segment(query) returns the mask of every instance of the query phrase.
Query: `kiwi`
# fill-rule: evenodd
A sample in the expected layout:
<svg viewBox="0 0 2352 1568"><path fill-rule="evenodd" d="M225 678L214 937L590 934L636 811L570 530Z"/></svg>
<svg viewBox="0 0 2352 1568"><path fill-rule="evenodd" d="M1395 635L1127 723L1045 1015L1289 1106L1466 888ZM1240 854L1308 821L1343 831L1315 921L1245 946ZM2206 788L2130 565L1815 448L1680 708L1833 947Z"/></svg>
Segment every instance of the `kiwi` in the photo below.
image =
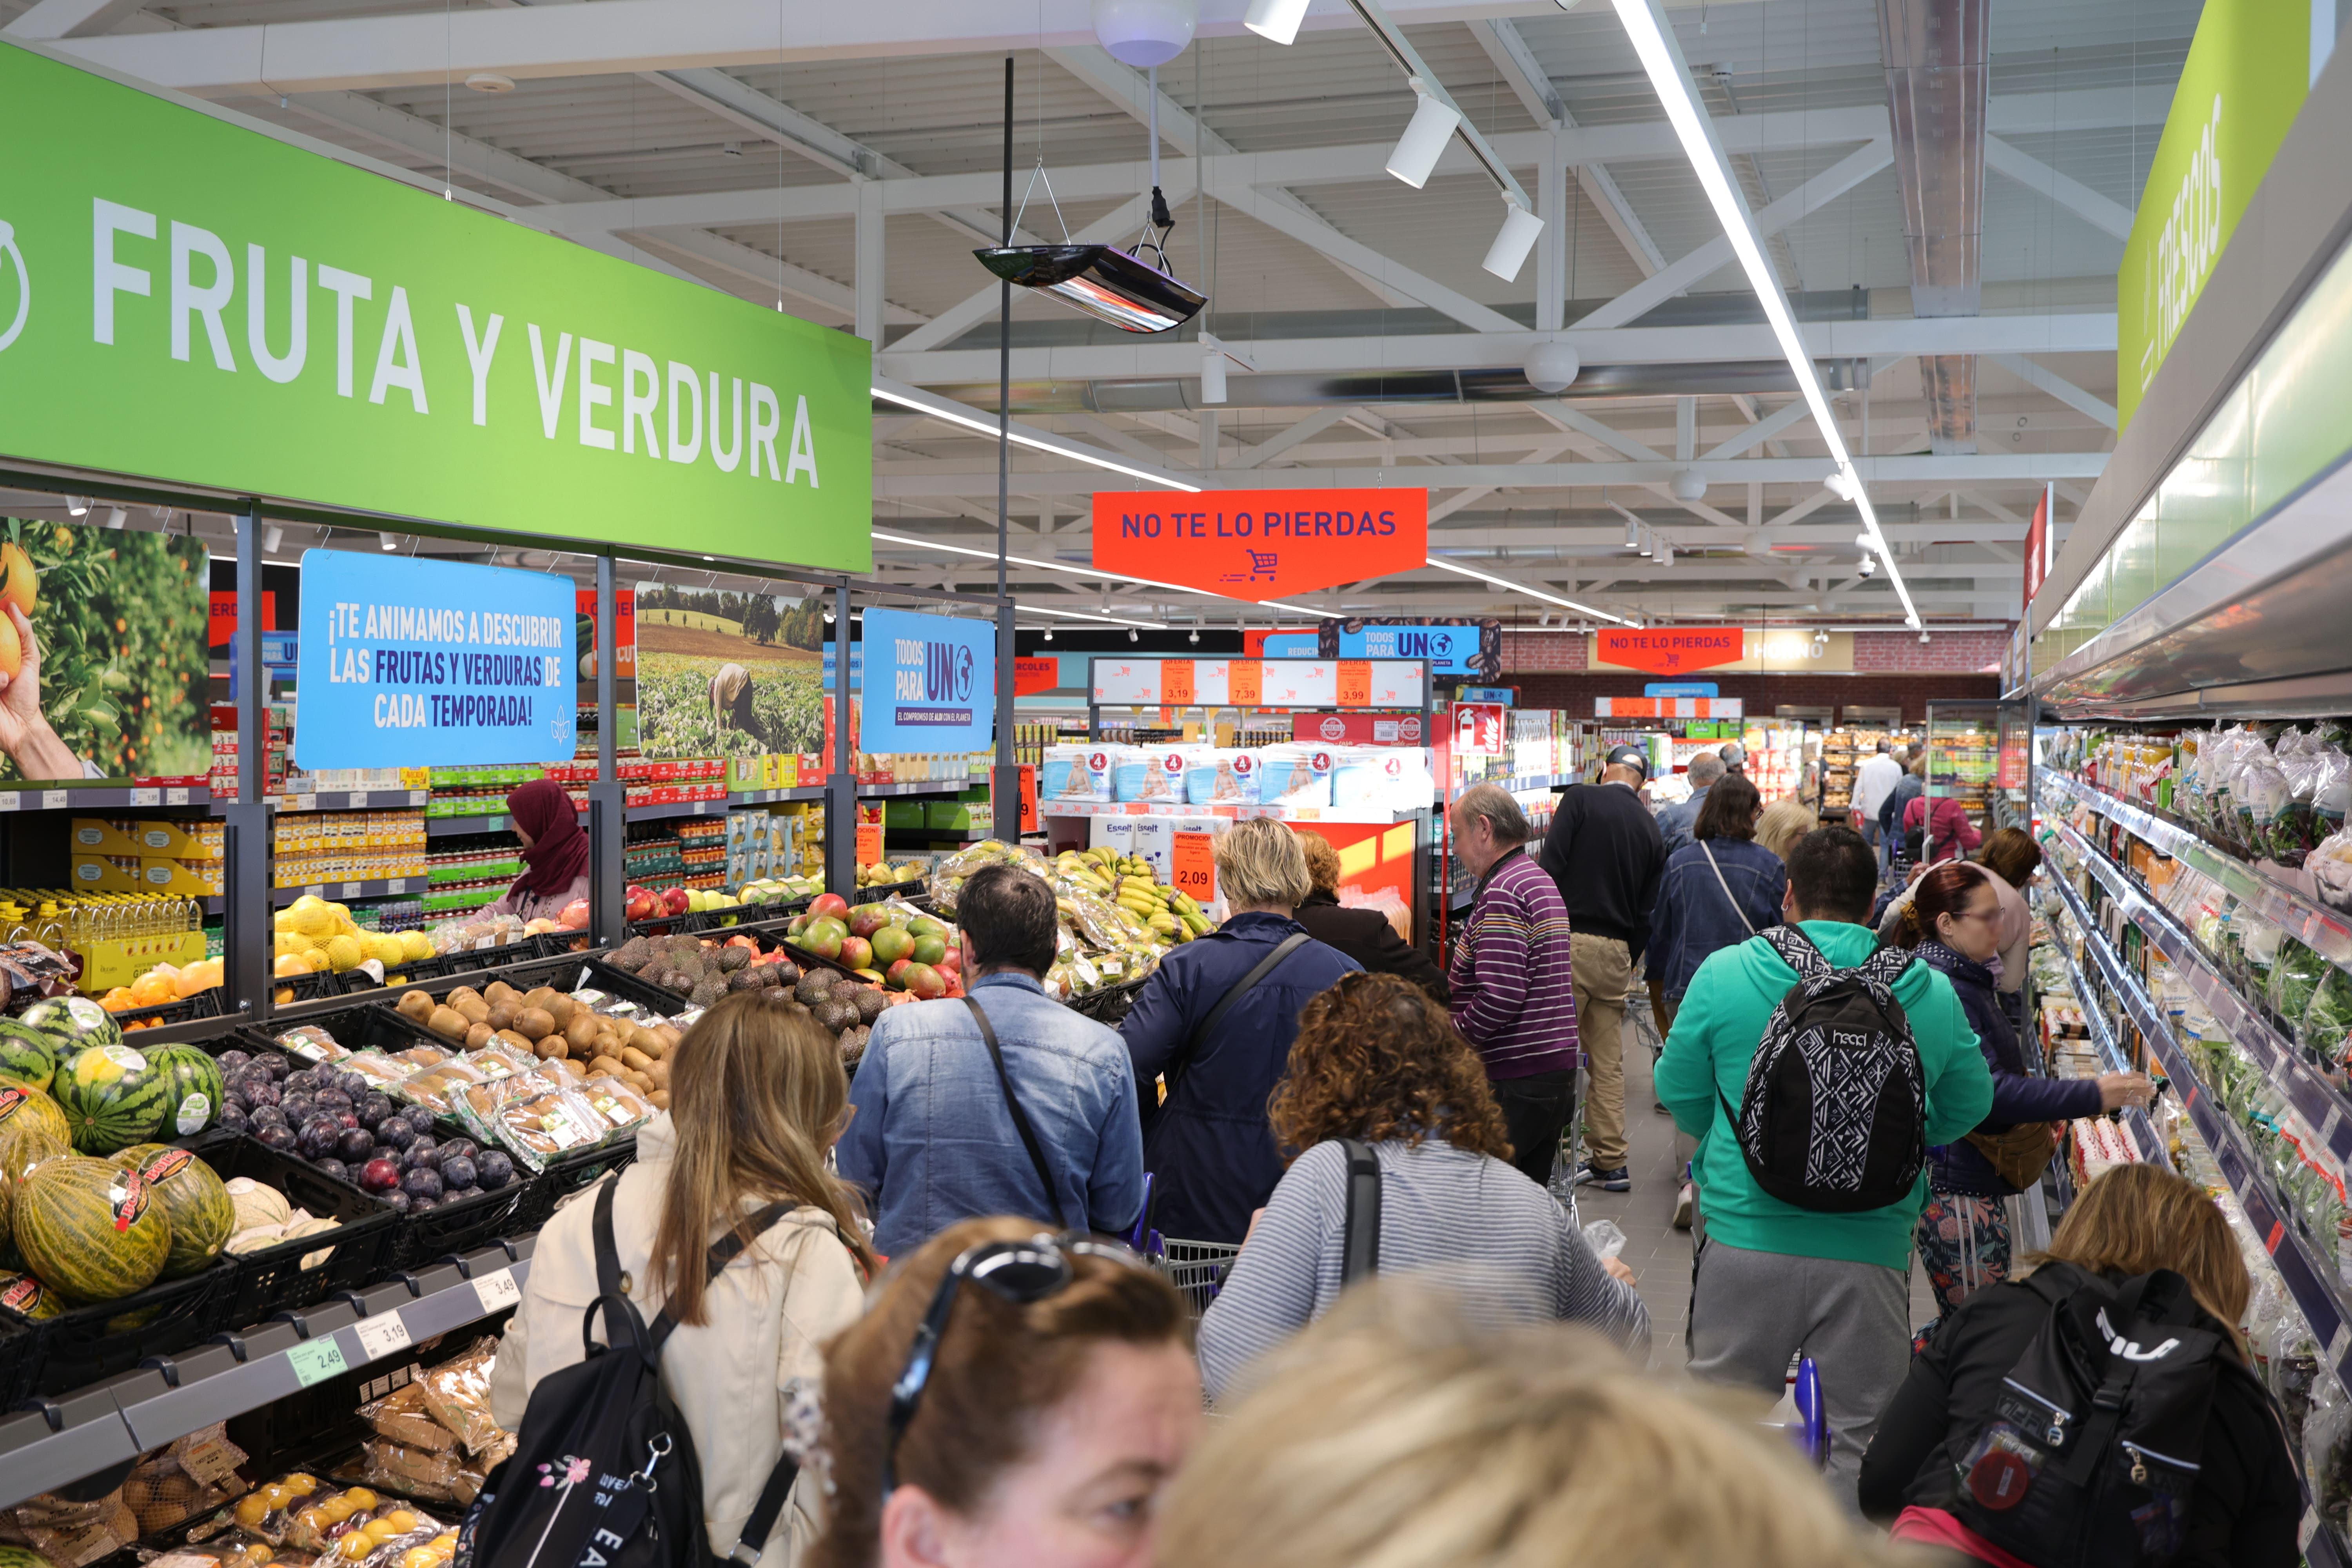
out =
<svg viewBox="0 0 2352 1568"><path fill-rule="evenodd" d="M464 1037L465 1048L470 1051L478 1049L487 1045L497 1036L487 1021L475 1021L469 1025Z"/></svg>
<svg viewBox="0 0 2352 1568"><path fill-rule="evenodd" d="M572 996L562 993L554 993L549 1000L538 1005L550 1014L559 1028L566 1026L576 1014L585 1011Z"/></svg>
<svg viewBox="0 0 2352 1568"><path fill-rule="evenodd" d="M436 1005L429 994L423 991L410 991L404 994L397 1005L399 1012L404 1016L421 1023L429 1018Z"/></svg>
<svg viewBox="0 0 2352 1568"><path fill-rule="evenodd" d="M588 1062L588 1070L591 1076L619 1075L626 1070L623 1062L610 1056L599 1055Z"/></svg>
<svg viewBox="0 0 2352 1568"><path fill-rule="evenodd" d="M519 994L506 981L493 981L482 993L484 1000L495 1008L503 1003L511 1003L519 1001Z"/></svg>
<svg viewBox="0 0 2352 1568"><path fill-rule="evenodd" d="M512 1002L493 1002L484 1021L495 1031L503 1031L512 1026L520 1010Z"/></svg>
<svg viewBox="0 0 2352 1568"><path fill-rule="evenodd" d="M496 1043L527 1053L533 1052L533 1041L511 1030L499 1030L492 1037Z"/></svg>
<svg viewBox="0 0 2352 1568"><path fill-rule="evenodd" d="M621 1054L621 1060L625 1067L631 1070L643 1071L650 1068L654 1059L634 1047L625 1047Z"/></svg>
<svg viewBox="0 0 2352 1568"><path fill-rule="evenodd" d="M562 994L550 987L542 985L532 989L520 997L520 1005L542 1010L551 1010L551 1004Z"/></svg>
<svg viewBox="0 0 2352 1568"><path fill-rule="evenodd" d="M530 1039L537 1040L555 1032L555 1022L551 1013L537 1007L528 1007L520 1011L514 1021L514 1026L517 1032Z"/></svg>
<svg viewBox="0 0 2352 1568"><path fill-rule="evenodd" d="M562 1035L551 1034L533 1043L530 1047L541 1060L568 1060L570 1055L568 1047Z"/></svg>
<svg viewBox="0 0 2352 1568"><path fill-rule="evenodd" d="M654 1090L647 1095L648 1102L660 1110L667 1110L670 1105L670 1095L667 1088L661 1088Z"/></svg>
<svg viewBox="0 0 2352 1568"><path fill-rule="evenodd" d="M474 1024L481 1024L487 1021L490 1011L489 1005L478 995L468 995L462 997L453 997L448 1005Z"/></svg>
<svg viewBox="0 0 2352 1568"><path fill-rule="evenodd" d="M567 1042L575 1051L593 1044L604 1031L598 1028L598 1022L593 1015L582 1014L573 1017L562 1031Z"/></svg>
<svg viewBox="0 0 2352 1568"><path fill-rule="evenodd" d="M434 1007L425 1020L426 1027L435 1034L454 1041L463 1041L469 1028L469 1022L463 1014L446 1005Z"/></svg>

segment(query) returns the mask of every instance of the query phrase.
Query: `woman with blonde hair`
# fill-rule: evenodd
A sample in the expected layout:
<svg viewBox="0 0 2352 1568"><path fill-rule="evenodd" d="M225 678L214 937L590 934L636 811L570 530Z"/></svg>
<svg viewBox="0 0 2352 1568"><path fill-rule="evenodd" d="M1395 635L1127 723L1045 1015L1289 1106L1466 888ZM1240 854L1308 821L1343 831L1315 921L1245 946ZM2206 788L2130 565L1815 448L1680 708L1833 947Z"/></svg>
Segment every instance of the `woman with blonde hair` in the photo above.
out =
<svg viewBox="0 0 2352 1568"><path fill-rule="evenodd" d="M1204 1422L1185 1305L1171 1286L1114 1244L1039 1235L1034 1222L998 1216L958 1222L891 1267L876 1290L869 1310L826 1348L824 1457L831 1489L829 1528L811 1556L814 1568L1139 1568L1150 1562L1156 1501L1192 1450Z"/></svg>
<svg viewBox="0 0 2352 1568"><path fill-rule="evenodd" d="M1462 1294L1466 1309L1489 1321L1569 1320L1591 1323L1645 1362L1650 1336L1647 1311L1624 1265L1596 1259L1575 1224L1547 1192L1512 1167L1504 1116L1488 1089L1482 1060L1425 994L1394 975L1349 975L1307 1005L1286 1078L1269 1107L1276 1139L1294 1157L1201 1325L1202 1373L1212 1395L1222 1399L1246 1366L1331 1308L1349 1282L1344 1252L1349 1221L1350 1144L1372 1156L1380 1189L1376 1241L1366 1277L1438 1277Z"/></svg>
<svg viewBox="0 0 2352 1568"><path fill-rule="evenodd" d="M2035 1338L2066 1314L2071 1294L2087 1285L2116 1286L2166 1270L2184 1279L2194 1306L2179 1335L2195 1353L2192 1329L2216 1339L2213 1378L2192 1474L2177 1550L2162 1557L2172 1564L2288 1568L2299 1562L2300 1482L2275 1404L2248 1365L2239 1329L2251 1296L2251 1280L2229 1222L2200 1186L2160 1167L2135 1163L2105 1172L2080 1193L2028 1277L1980 1290L1947 1316L1885 1411L1860 1473L1859 1499L1865 1516L1892 1523L1895 1538L1937 1545L2008 1568L2043 1561L2029 1549L1996 1545L1969 1530L1953 1511L1984 1434L1998 1419L2002 1397ZM2048 1562L2072 1562L2071 1543L2053 1541Z"/></svg>
<svg viewBox="0 0 2352 1568"><path fill-rule="evenodd" d="M525 1289L497 1356L490 1391L492 1414L502 1428L519 1429L531 1391L544 1377L583 1360L583 1317L599 1293L599 1230L606 1230L624 1290L648 1322L666 1308L678 1324L660 1352L661 1384L692 1437L703 1480L703 1512L714 1554L731 1552L782 1454L802 1455L822 1376L821 1345L858 1319L864 1279L876 1269L855 1194L827 1169L827 1153L845 1127L847 1082L834 1040L774 992L753 990L722 999L688 1030L670 1057L672 1106L640 1128L635 1163L565 1204L540 1233ZM822 1488L803 1472L765 1542L767 1568L795 1563L822 1521ZM737 1237L743 1248L714 1279L706 1279L706 1255L717 1240Z"/></svg>
<svg viewBox="0 0 2352 1568"><path fill-rule="evenodd" d="M1638 1372L1600 1335L1562 1324L1480 1327L1462 1312L1458 1297L1405 1281L1356 1292L1266 1361L1264 1373L1213 1429L1165 1499L1158 1538L1158 1568L1862 1568L1892 1560L1855 1529L1784 1433L1760 1426L1762 1402L1726 1393L1671 1387Z"/></svg>
<svg viewBox="0 0 2352 1568"><path fill-rule="evenodd" d="M1154 1226L1169 1237L1237 1244L1282 1175L1283 1165L1267 1117L1267 1099L1283 1076L1303 1005L1359 964L1312 937L1293 915L1312 887L1297 836L1279 820L1255 818L1237 823L1214 840L1217 889L1230 913L1220 929L1171 951L1143 987L1119 1030L1132 1058L1141 1103L1145 1166L1155 1176Z"/></svg>
<svg viewBox="0 0 2352 1568"><path fill-rule="evenodd" d="M1785 860L1795 844L1822 824L1813 807L1798 799L1785 796L1767 805L1755 826L1755 842Z"/></svg>

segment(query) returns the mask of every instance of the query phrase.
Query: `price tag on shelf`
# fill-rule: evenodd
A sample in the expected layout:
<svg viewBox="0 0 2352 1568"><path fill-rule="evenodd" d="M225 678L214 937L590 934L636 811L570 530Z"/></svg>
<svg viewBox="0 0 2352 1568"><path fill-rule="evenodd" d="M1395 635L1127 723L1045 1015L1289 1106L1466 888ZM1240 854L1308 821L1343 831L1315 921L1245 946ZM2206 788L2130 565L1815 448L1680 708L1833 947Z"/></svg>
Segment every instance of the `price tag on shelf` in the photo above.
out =
<svg viewBox="0 0 2352 1568"><path fill-rule="evenodd" d="M317 809L317 801L315 794L304 794L289 797L290 809L301 812L310 812Z"/></svg>
<svg viewBox="0 0 2352 1568"><path fill-rule="evenodd" d="M68 804L68 793L62 789L42 791L42 808L47 809L58 809L66 807Z"/></svg>
<svg viewBox="0 0 2352 1568"><path fill-rule="evenodd" d="M1371 667L1368 660L1341 660L1338 662L1336 703L1343 707L1369 707L1371 698Z"/></svg>
<svg viewBox="0 0 2352 1568"><path fill-rule="evenodd" d="M1194 703L1195 678L1194 662L1190 659L1163 659L1160 666L1161 700L1164 705L1185 706Z"/></svg>
<svg viewBox="0 0 2352 1568"><path fill-rule="evenodd" d="M363 883L357 881L345 881L341 884L341 898L351 899L360 896Z"/></svg>
<svg viewBox="0 0 2352 1568"><path fill-rule="evenodd" d="M13 812L21 809L21 796L19 791L0 792L0 811Z"/></svg>
<svg viewBox="0 0 2352 1568"><path fill-rule="evenodd" d="M1213 837L1207 833L1179 832L1172 835L1171 886L1204 906L1215 897L1215 878Z"/></svg>
<svg viewBox="0 0 2352 1568"><path fill-rule="evenodd" d="M406 879L393 879L386 883L386 890L390 893L404 893L406 889Z"/></svg>
<svg viewBox="0 0 2352 1568"><path fill-rule="evenodd" d="M394 1310L362 1321L354 1327L365 1359L372 1362L410 1346L413 1339L399 1311Z"/></svg>
<svg viewBox="0 0 2352 1568"><path fill-rule="evenodd" d="M520 1288L509 1268L500 1268L493 1272L478 1278L473 1281L478 1300L485 1315L516 1305L520 1300Z"/></svg>
<svg viewBox="0 0 2352 1568"><path fill-rule="evenodd" d="M177 786L165 789L165 805L184 805L189 804L189 790L184 786Z"/></svg>
<svg viewBox="0 0 2352 1568"><path fill-rule="evenodd" d="M287 1351L288 1359L301 1386L306 1388L349 1369L340 1346L331 1335L302 1342Z"/></svg>
<svg viewBox="0 0 2352 1568"><path fill-rule="evenodd" d="M856 861L859 866L879 864L884 858L884 826L877 823L861 823L856 826Z"/></svg>
<svg viewBox="0 0 2352 1568"><path fill-rule="evenodd" d="M130 805L134 807L160 805L161 790L152 787L135 788L131 791Z"/></svg>
<svg viewBox="0 0 2352 1568"><path fill-rule="evenodd" d="M1263 667L1260 660L1246 659L1232 661L1228 667L1228 699L1233 705L1244 707L1257 705L1262 700L1262 685Z"/></svg>

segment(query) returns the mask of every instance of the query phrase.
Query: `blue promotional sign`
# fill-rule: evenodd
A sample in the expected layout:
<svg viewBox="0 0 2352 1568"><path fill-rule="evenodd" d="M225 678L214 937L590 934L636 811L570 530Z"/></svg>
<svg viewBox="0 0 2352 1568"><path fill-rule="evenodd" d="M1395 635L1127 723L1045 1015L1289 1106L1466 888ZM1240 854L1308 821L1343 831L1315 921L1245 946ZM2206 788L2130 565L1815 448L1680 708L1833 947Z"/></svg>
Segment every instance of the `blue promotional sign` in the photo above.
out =
<svg viewBox="0 0 2352 1568"><path fill-rule="evenodd" d="M822 650L822 675L823 689L829 691L834 689L835 673L834 646L828 638ZM863 644L853 642L851 649L852 681L862 689L864 675L864 658Z"/></svg>
<svg viewBox="0 0 2352 1568"><path fill-rule="evenodd" d="M1517 688L1499 687L1490 688L1465 686L1457 692L1455 700L1466 703L1498 703L1507 706L1517 705Z"/></svg>
<svg viewBox="0 0 2352 1568"><path fill-rule="evenodd" d="M1644 685L1644 696L1655 698L1715 698L1719 696L1718 682L1651 682Z"/></svg>
<svg viewBox="0 0 2352 1568"><path fill-rule="evenodd" d="M1373 659L1429 658L1433 674L1479 674L1474 663L1480 648L1480 627L1471 624L1419 626L1368 626L1358 631L1340 630L1339 658Z"/></svg>
<svg viewBox="0 0 2352 1568"><path fill-rule="evenodd" d="M1263 639L1262 658L1316 658L1319 657L1319 634L1310 632L1270 633Z"/></svg>
<svg viewBox="0 0 2352 1568"><path fill-rule="evenodd" d="M541 763L574 755L574 585L569 577L428 560L312 549L302 558L295 762L304 769Z"/></svg>
<svg viewBox="0 0 2352 1568"><path fill-rule="evenodd" d="M863 616L859 686L862 696L861 749L879 752L975 751L992 744L995 623L992 620L953 618L867 608Z"/></svg>

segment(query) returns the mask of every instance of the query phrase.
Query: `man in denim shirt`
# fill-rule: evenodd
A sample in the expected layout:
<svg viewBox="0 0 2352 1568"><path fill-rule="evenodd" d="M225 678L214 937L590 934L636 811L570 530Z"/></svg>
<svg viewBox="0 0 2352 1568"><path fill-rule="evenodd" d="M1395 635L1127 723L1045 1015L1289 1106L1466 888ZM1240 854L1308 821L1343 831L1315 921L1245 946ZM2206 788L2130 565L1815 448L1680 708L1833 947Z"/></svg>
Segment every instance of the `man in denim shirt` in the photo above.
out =
<svg viewBox="0 0 2352 1568"><path fill-rule="evenodd" d="M958 1220L974 1215L1017 1215L1051 1222L1057 1209L1066 1226L1116 1234L1131 1227L1144 1202L1142 1145L1133 1068L1118 1034L1072 1011L1045 992L1039 980L1055 955L1056 919L1053 891L1040 877L1005 865L984 868L967 879L958 896L958 914L975 1003L985 1012L1003 1054L1004 1072L1035 1136L1052 1184L1051 1196L1041 1184L971 1011L962 999L894 1005L880 1016L850 1086L851 1122L835 1149L840 1173L874 1194L877 1251L904 1254Z"/></svg>

